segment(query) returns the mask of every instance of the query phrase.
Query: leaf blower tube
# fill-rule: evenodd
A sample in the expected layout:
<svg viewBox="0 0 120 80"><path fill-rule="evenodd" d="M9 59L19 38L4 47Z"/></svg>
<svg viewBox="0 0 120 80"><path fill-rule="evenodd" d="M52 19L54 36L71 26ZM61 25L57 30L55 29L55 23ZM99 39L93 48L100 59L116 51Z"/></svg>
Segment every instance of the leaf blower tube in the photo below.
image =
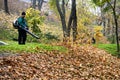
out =
<svg viewBox="0 0 120 80"><path fill-rule="evenodd" d="M38 39L40 39L38 36L32 33L28 30L24 28L20 27L18 27L24 30L29 34L35 38Z"/></svg>

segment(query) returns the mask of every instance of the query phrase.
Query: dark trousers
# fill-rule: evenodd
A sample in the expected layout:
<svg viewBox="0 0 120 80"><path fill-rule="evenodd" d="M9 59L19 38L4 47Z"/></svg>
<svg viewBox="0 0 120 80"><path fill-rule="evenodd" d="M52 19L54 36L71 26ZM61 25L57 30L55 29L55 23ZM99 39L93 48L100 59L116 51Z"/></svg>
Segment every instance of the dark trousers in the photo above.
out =
<svg viewBox="0 0 120 80"><path fill-rule="evenodd" d="M19 30L18 31L18 35L19 33L18 38L18 44L25 44L27 36L27 35L26 31L25 31L21 29Z"/></svg>

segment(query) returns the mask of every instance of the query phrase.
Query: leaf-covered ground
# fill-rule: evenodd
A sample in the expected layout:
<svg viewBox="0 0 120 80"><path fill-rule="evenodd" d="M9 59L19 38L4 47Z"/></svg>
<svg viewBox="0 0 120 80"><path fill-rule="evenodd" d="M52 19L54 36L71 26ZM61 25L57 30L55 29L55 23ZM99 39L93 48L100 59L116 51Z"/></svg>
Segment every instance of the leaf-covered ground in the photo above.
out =
<svg viewBox="0 0 120 80"><path fill-rule="evenodd" d="M119 80L120 78L120 59L114 57L102 50L100 50L94 47L77 47L73 49L72 49L67 53L59 53L56 51L47 52L34 54L26 53L15 55L10 56L0 57L0 80Z"/></svg>

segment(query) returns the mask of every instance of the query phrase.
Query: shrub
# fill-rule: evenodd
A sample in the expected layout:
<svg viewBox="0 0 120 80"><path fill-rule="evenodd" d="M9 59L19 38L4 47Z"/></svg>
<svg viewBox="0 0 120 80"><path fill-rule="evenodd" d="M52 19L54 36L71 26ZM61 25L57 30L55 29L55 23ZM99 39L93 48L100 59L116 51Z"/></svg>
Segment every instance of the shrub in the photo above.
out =
<svg viewBox="0 0 120 80"><path fill-rule="evenodd" d="M44 35L48 40L54 40L52 39L56 40L60 40L58 38L58 36L52 35L51 32L49 32Z"/></svg>
<svg viewBox="0 0 120 80"><path fill-rule="evenodd" d="M40 27L39 29L38 25L43 23L44 19L44 17L42 16L40 16L40 11L32 8L28 8L30 9L27 9L26 13L26 17L28 24L28 25L32 30L32 31L36 33L41 32Z"/></svg>
<svg viewBox="0 0 120 80"><path fill-rule="evenodd" d="M96 43L102 42L99 40L103 40L101 38L103 37L103 33L101 32L103 28L101 27L103 26L95 26L94 29L94 37L96 41Z"/></svg>
<svg viewBox="0 0 120 80"><path fill-rule="evenodd" d="M13 40L11 39L16 38L18 34L17 35L17 31L16 33L13 29L8 29L0 28L0 39L3 40Z"/></svg>

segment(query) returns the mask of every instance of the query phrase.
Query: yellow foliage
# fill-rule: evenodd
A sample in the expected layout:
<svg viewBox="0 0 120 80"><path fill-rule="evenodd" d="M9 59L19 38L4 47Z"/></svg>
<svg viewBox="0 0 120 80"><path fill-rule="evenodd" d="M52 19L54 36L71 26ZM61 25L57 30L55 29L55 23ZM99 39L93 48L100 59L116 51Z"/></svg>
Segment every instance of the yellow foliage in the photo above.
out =
<svg viewBox="0 0 120 80"><path fill-rule="evenodd" d="M103 37L103 35L101 31L103 30L102 26L95 26L94 29L94 38L96 39L96 43L99 43L100 42L102 37Z"/></svg>
<svg viewBox="0 0 120 80"><path fill-rule="evenodd" d="M95 26L94 29L95 32L99 32L99 31L103 30L102 26Z"/></svg>
<svg viewBox="0 0 120 80"><path fill-rule="evenodd" d="M79 20L78 21L77 26L78 26L77 30L78 29L77 42L79 44L91 44L91 40L92 34L91 36L92 30L91 32L89 28L91 28L84 25L85 19L81 19Z"/></svg>
<svg viewBox="0 0 120 80"><path fill-rule="evenodd" d="M32 8L30 8L26 10L26 18L30 26L31 23L32 25L34 21L39 24L41 24L43 22L44 18L43 16L40 16L40 11Z"/></svg>
<svg viewBox="0 0 120 80"><path fill-rule="evenodd" d="M78 31L85 30L86 28L82 22L83 21L79 20L77 25L78 27Z"/></svg>
<svg viewBox="0 0 120 80"><path fill-rule="evenodd" d="M32 8L30 8L26 10L26 19L28 23L28 26L31 27L32 31L35 32L41 32L40 28L37 26L40 25L43 23L44 19L44 17L42 16L40 16L40 11Z"/></svg>

